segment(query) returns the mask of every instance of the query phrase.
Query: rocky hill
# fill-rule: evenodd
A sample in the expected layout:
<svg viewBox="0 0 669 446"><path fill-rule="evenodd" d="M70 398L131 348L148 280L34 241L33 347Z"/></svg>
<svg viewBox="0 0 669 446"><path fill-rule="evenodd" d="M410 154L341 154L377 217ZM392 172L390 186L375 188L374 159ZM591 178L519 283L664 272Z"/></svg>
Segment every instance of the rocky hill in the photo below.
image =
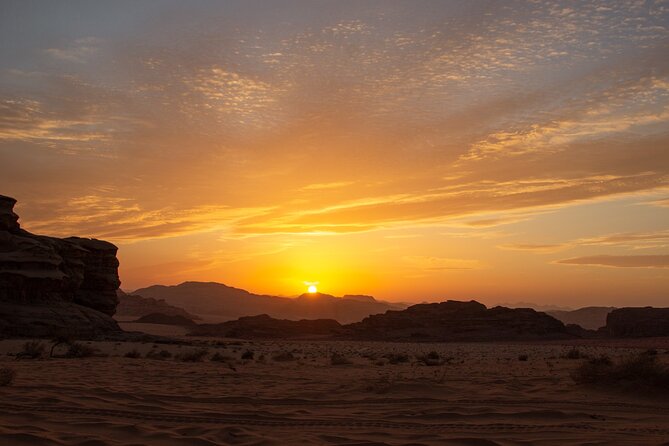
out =
<svg viewBox="0 0 669 446"><path fill-rule="evenodd" d="M372 315L357 323L342 325L333 320L304 320L298 321L278 320L266 315L247 317L219 324L200 325L193 329L192 334L202 336L216 336L246 338L273 338L277 339L306 337L315 338L347 339L383 341L440 341L491 341L569 339L579 336L566 328L564 324L548 315L529 309L511 309L503 307L487 308L482 304L474 301L468 302L448 301L440 303L415 305L401 311L388 311L384 314Z"/></svg>
<svg viewBox="0 0 669 446"><path fill-rule="evenodd" d="M126 293L118 289L117 294L119 299L119 303L116 310L115 317L140 317L156 313L171 316L181 316L188 319L193 320L199 319L199 317L191 314L182 308L170 305L163 300L148 298L136 295Z"/></svg>
<svg viewBox="0 0 669 446"><path fill-rule="evenodd" d="M414 305L403 311L389 311L384 314L372 315L357 323L351 324L345 327L355 339L370 340L413 341L497 341L553 339L567 339L573 337L567 330L563 323L548 315L531 309L498 307L489 309L484 305L475 301L465 302L450 300L446 302Z"/></svg>
<svg viewBox="0 0 669 446"><path fill-rule="evenodd" d="M243 317L237 320L216 324L202 324L191 330L191 335L228 337L246 339L273 339L330 337L339 332L342 326L337 321L325 319L317 320L301 320L297 321L276 319L264 314L259 316Z"/></svg>
<svg viewBox="0 0 669 446"><path fill-rule="evenodd" d="M72 237L62 239L32 234L20 228L18 217L13 211L16 199L0 195L0 336L44 336L65 335L88 337L120 332L120 328L112 318L118 302L116 291L119 286L117 248L113 244L100 240Z"/></svg>

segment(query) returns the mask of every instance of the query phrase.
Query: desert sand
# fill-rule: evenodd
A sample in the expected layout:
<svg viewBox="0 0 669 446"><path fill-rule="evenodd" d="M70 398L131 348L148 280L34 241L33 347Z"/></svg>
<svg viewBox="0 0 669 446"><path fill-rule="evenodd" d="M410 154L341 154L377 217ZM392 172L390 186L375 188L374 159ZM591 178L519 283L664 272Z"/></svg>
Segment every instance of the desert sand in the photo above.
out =
<svg viewBox="0 0 669 446"><path fill-rule="evenodd" d="M468 343L421 344L417 343L243 341L200 339L192 345L116 342L93 342L89 344L109 356L80 359L15 359L25 340L0 341L0 367L12 367L17 373L12 385L0 388L0 445L224 445L502 445L669 444L669 401L659 395L577 385L569 375L582 360L564 358L573 344L559 343L508 344ZM579 345L580 352L591 355L607 354L614 358L654 346L665 364L669 359L667 340L653 340L626 346L615 343ZM209 354L200 362L184 362L173 357L205 347ZM414 358L435 350L445 363L428 367ZM174 356L168 360L146 359L146 353L166 350ZM409 361L391 364L388 355L408 355ZM141 353L140 359L123 356L132 349ZM253 359L240 359L247 350L253 353ZM210 360L217 352L219 361Z"/></svg>

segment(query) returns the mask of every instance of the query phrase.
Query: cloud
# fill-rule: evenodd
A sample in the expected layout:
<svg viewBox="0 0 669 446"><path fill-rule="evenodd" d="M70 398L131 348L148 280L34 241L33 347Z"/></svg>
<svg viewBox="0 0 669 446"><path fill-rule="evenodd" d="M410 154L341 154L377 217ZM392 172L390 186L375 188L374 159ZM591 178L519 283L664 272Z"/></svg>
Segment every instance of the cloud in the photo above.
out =
<svg viewBox="0 0 669 446"><path fill-rule="evenodd" d="M516 243L512 244L504 244L496 246L501 249L507 250L518 251L525 251L541 253L551 253L560 251L568 248L570 246L567 244L529 244Z"/></svg>
<svg viewBox="0 0 669 446"><path fill-rule="evenodd" d="M662 231L642 232L635 232L612 234L599 237L585 238L574 241L572 244L586 246L605 246L609 245L626 246L636 249L655 248L660 248L669 246L669 230L660 230Z"/></svg>
<svg viewBox="0 0 669 446"><path fill-rule="evenodd" d="M649 201L644 203L644 204L648 204L653 206L665 208L669 208L669 198L664 198L662 199Z"/></svg>
<svg viewBox="0 0 669 446"><path fill-rule="evenodd" d="M62 61L67 62L84 63L88 58L97 53L100 42L101 43L100 39L93 37L86 37L74 40L71 45L64 48L49 48L43 51L53 58Z"/></svg>
<svg viewBox="0 0 669 446"><path fill-rule="evenodd" d="M600 255L596 256L589 256L572 258L557 261L557 263L573 265L588 265L609 267L622 268L669 268L669 255L622 255L618 256L614 255Z"/></svg>
<svg viewBox="0 0 669 446"><path fill-rule="evenodd" d="M202 232L230 230L243 219L267 212L268 208L234 208L223 206L204 205L188 208L177 209L168 207L164 208L150 209L145 208L134 199L109 197L97 195L75 197L64 203L51 202L51 207L62 208L63 216L52 220L31 219L28 225L23 226L30 231L64 237L76 234L81 236L101 238L116 242L134 242L142 240L171 237Z"/></svg>

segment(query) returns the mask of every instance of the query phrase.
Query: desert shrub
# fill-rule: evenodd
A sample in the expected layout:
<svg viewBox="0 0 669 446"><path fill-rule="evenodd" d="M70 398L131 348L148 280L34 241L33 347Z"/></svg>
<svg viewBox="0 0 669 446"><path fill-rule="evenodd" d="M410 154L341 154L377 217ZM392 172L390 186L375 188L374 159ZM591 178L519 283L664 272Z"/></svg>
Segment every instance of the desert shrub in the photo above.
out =
<svg viewBox="0 0 669 446"><path fill-rule="evenodd" d="M124 357L134 359L141 358L142 355L141 354L138 350L134 349L125 354Z"/></svg>
<svg viewBox="0 0 669 446"><path fill-rule="evenodd" d="M55 348L59 346L64 344L68 345L72 343L73 341L71 337L67 335L59 335L61 336L57 336L52 339L52 345L50 351L49 357L53 357Z"/></svg>
<svg viewBox="0 0 669 446"><path fill-rule="evenodd" d="M418 362L423 364L427 366L433 366L444 365L445 361L436 351L432 351L424 355L418 355L416 358Z"/></svg>
<svg viewBox="0 0 669 446"><path fill-rule="evenodd" d="M162 350L158 351L152 350L147 353L146 358L153 359L163 360L168 359L172 357L172 355L169 351L165 350Z"/></svg>
<svg viewBox="0 0 669 446"><path fill-rule="evenodd" d="M388 354L384 355L384 358L386 358L390 364L394 364L405 363L409 362L409 356L406 354L400 354L390 353L392 354Z"/></svg>
<svg viewBox="0 0 669 446"><path fill-rule="evenodd" d="M521 354L518 356L518 360L521 361L528 361L529 357L527 354Z"/></svg>
<svg viewBox="0 0 669 446"><path fill-rule="evenodd" d="M216 352L210 359L210 361L217 362L225 362L234 361L234 358L230 356L224 355L223 356L220 352ZM244 359L243 356L242 359Z"/></svg>
<svg viewBox="0 0 669 446"><path fill-rule="evenodd" d="M68 358L85 358L93 356L97 351L95 348L88 345L76 342L70 343L67 351L64 356Z"/></svg>
<svg viewBox="0 0 669 446"><path fill-rule="evenodd" d="M9 368L0 368L0 387L8 386L8 385L12 384L13 381L16 375L15 371L13 369Z"/></svg>
<svg viewBox="0 0 669 446"><path fill-rule="evenodd" d="M23 346L22 351L17 354L17 358L37 359L42 357L45 350L45 345L38 341L27 341Z"/></svg>
<svg viewBox="0 0 669 446"><path fill-rule="evenodd" d="M183 362L199 362L203 361L208 354L208 350L205 348L199 348L201 349L196 349L181 353L177 357L177 359Z"/></svg>
<svg viewBox="0 0 669 446"><path fill-rule="evenodd" d="M362 354L361 353L361 357L368 359L373 362L376 361L377 361L378 357L376 353L372 352L366 352Z"/></svg>
<svg viewBox="0 0 669 446"><path fill-rule="evenodd" d="M588 357L579 351L576 347L572 347L567 353L565 356L566 359L578 359L584 358Z"/></svg>
<svg viewBox="0 0 669 446"><path fill-rule="evenodd" d="M653 348L651 348L643 352L647 355L654 356L658 355L658 353L657 349Z"/></svg>
<svg viewBox="0 0 669 446"><path fill-rule="evenodd" d="M351 364L351 361L347 359L344 355L337 353L333 353L331 356L330 361L331 365L347 365Z"/></svg>
<svg viewBox="0 0 669 446"><path fill-rule="evenodd" d="M291 352L281 352L271 358L277 362L282 362L293 361L297 359Z"/></svg>
<svg viewBox="0 0 669 446"><path fill-rule="evenodd" d="M250 350L246 350L241 356L241 359L244 360L253 360L254 358L254 352Z"/></svg>
<svg viewBox="0 0 669 446"><path fill-rule="evenodd" d="M605 355L601 355L601 356L593 358L583 363L572 373L572 377L576 382L583 383L598 383L604 381L611 373L613 367L613 363L609 357Z"/></svg>
<svg viewBox="0 0 669 446"><path fill-rule="evenodd" d="M638 390L646 388L669 391L669 368L659 362L656 355L641 353L614 362L606 356L592 359L582 364L572 374L572 378L578 383L612 385L629 386Z"/></svg>

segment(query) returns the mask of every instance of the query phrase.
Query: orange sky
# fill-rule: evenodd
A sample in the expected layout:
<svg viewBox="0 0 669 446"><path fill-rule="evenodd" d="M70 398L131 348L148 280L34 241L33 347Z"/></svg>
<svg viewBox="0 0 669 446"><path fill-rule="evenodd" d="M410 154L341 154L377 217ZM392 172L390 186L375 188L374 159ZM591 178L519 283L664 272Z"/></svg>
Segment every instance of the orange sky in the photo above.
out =
<svg viewBox="0 0 669 446"><path fill-rule="evenodd" d="M0 4L0 191L17 199L23 227L38 234L96 236L118 244L123 289L194 280L218 281L257 292L290 295L305 291L305 282L319 282L319 290L334 294L359 293L397 301L476 299L488 304L519 301L564 305L669 305L669 3L660 1L589 2L583 5L555 2L204 2L70 2L62 4L10 2Z"/></svg>

